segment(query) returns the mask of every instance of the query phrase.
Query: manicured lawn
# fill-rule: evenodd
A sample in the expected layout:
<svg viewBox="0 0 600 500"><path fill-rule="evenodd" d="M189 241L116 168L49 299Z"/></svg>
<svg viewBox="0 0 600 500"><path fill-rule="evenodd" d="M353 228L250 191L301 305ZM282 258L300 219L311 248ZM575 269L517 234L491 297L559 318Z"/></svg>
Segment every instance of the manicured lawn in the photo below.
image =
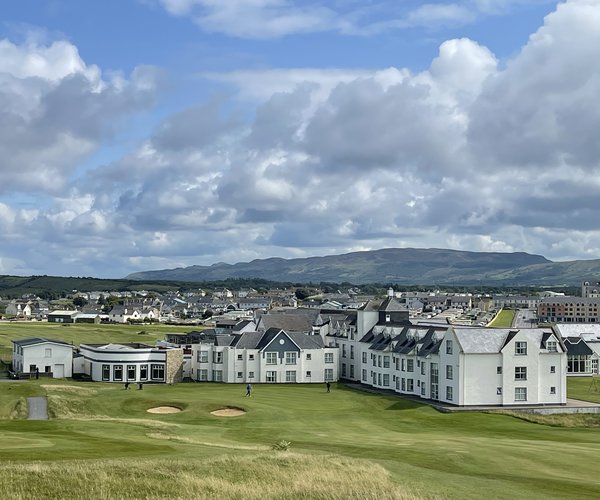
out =
<svg viewBox="0 0 600 500"><path fill-rule="evenodd" d="M600 433L594 429L552 427L528 422L506 415L475 413L447 414L392 396L367 394L336 385L329 395L321 385L256 385L252 398L245 398L243 385L211 384L146 385L143 390L124 390L121 385L51 381L28 381L0 384L0 490L20 493L14 497L79 497L84 490L103 497L170 496L176 497L213 496L244 498L272 497L383 498L387 497L496 498L597 498L600 494L597 465L600 454ZM29 395L48 395L51 420L44 422L14 419L19 400ZM227 406L240 407L248 411L244 416L228 418L212 417L210 411ZM170 404L184 409L181 413L164 415L148 414L147 408ZM292 442L291 453L270 450L280 439Z"/></svg>
<svg viewBox="0 0 600 500"><path fill-rule="evenodd" d="M76 345L83 343L137 342L154 345L157 340L162 340L166 332L179 333L200 329L203 327L192 326L148 325L131 325L109 324L105 325L85 324L60 324L44 322L0 322L0 354L6 361L12 350L12 345L11 341L29 337L42 337L70 342Z"/></svg>
<svg viewBox="0 0 600 500"><path fill-rule="evenodd" d="M600 377L593 378L591 377L567 377L567 382L568 396L571 398L600 403Z"/></svg>
<svg viewBox="0 0 600 500"><path fill-rule="evenodd" d="M516 310L503 309L496 317L488 326L495 328L511 328L514 317L517 312Z"/></svg>

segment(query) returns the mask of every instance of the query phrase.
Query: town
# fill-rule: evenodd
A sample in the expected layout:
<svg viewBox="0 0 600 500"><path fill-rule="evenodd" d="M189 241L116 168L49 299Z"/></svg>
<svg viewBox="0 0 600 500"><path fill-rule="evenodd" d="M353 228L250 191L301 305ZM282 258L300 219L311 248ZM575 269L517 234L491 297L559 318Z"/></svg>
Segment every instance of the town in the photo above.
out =
<svg viewBox="0 0 600 500"><path fill-rule="evenodd" d="M11 370L13 378L49 377L68 378L126 384L196 382L249 383L321 383L344 381L447 405L482 406L567 405L566 377L598 375L600 351L600 281L583 281L580 296L567 296L560 292L545 291L531 296L444 292L440 291L398 292L391 287L380 297L361 293L359 286L326 294L317 289L272 289L268 290L215 288L184 293L114 292L72 292L56 310L51 303L32 296L4 301L4 321L25 322L116 324L173 323L181 325L181 333L168 333L154 345L139 343L82 343L76 346L57 338L25 338L13 340Z"/></svg>

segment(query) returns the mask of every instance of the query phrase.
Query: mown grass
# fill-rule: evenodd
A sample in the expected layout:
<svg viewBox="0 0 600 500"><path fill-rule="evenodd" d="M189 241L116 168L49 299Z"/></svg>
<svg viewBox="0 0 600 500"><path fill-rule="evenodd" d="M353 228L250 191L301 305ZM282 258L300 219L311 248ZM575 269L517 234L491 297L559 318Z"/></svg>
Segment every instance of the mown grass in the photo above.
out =
<svg viewBox="0 0 600 500"><path fill-rule="evenodd" d="M503 309L499 313L494 319L488 326L494 328L510 328L514 319L515 315L517 311L513 310Z"/></svg>
<svg viewBox="0 0 600 500"><path fill-rule="evenodd" d="M182 333L203 328L195 326L179 326L155 324L143 325L107 324L98 325L92 324L60 324L44 322L0 322L0 354L6 362L12 351L12 341L30 337L41 337L65 341L77 345L84 343L138 342L154 345L157 340L163 340L166 333Z"/></svg>
<svg viewBox="0 0 600 500"><path fill-rule="evenodd" d="M596 466L600 453L600 434L595 429L545 426L500 414L466 413L440 414L431 408L390 396L362 393L336 385L328 395L323 387L311 385L257 385L252 398L244 398L245 391L242 385L214 384L145 385L144 390L124 390L120 385L50 381L45 380L0 384L2 419L0 423L0 489L16 498L80 498L83 492L92 498L170 497L279 498L390 498L399 497L480 498L483 493L490 498L597 498L600 494L600 483L596 478ZM28 395L47 395L52 419L46 422L11 419L4 406L15 408L19 400ZM247 413L238 418L217 418L209 412L224 406L243 407ZM149 407L171 404L184 409L180 413L164 415L146 413ZM282 440L291 442L291 454L272 451L270 446ZM578 464L575 468L564 468L564 463Z"/></svg>

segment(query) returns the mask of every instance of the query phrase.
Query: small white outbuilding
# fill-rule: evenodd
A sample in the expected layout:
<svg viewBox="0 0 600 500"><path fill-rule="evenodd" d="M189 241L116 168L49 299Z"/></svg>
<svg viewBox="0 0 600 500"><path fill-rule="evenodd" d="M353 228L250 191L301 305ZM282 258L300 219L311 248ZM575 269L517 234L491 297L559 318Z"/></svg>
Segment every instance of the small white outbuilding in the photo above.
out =
<svg viewBox="0 0 600 500"><path fill-rule="evenodd" d="M73 347L71 344L61 341L42 338L29 338L13 341L12 369L16 374L24 373L28 373L33 376L37 373L51 373L53 378L68 378L72 377L73 354Z"/></svg>

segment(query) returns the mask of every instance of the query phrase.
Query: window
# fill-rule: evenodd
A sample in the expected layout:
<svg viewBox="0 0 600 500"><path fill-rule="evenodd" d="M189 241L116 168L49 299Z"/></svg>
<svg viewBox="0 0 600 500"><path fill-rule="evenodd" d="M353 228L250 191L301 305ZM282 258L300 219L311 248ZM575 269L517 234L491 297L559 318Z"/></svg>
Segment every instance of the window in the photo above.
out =
<svg viewBox="0 0 600 500"><path fill-rule="evenodd" d="M136 366L134 365L127 365L127 380L131 381L136 379Z"/></svg>
<svg viewBox="0 0 600 500"><path fill-rule="evenodd" d="M345 358L346 358L346 345L344 344L342 344L342 357Z"/></svg>
<svg viewBox="0 0 600 500"><path fill-rule="evenodd" d="M383 374L383 386L385 387L389 387L390 383L389 374Z"/></svg>
<svg viewBox="0 0 600 500"><path fill-rule="evenodd" d="M116 381L122 381L123 379L123 369L122 365L114 365L113 368L113 380Z"/></svg>
<svg viewBox="0 0 600 500"><path fill-rule="evenodd" d="M223 362L223 353L221 352L213 352L213 363L218 364L224 363Z"/></svg>
<svg viewBox="0 0 600 500"><path fill-rule="evenodd" d="M447 340L446 343L446 354L451 355L453 354L453 344L452 340Z"/></svg>
<svg viewBox="0 0 600 500"><path fill-rule="evenodd" d="M446 365L446 379L448 380L452 380L453 378L453 366L451 365Z"/></svg>
<svg viewBox="0 0 600 500"><path fill-rule="evenodd" d="M497 368L497 374L500 374L498 375L502 374L502 368L503 367L499 366Z"/></svg>
<svg viewBox="0 0 600 500"><path fill-rule="evenodd" d="M385 368L389 368L390 366L390 357L388 356L384 356L383 359L383 367Z"/></svg>
<svg viewBox="0 0 600 500"><path fill-rule="evenodd" d="M558 352L557 343L555 340L548 340L546 343L546 347L549 352Z"/></svg>
<svg viewBox="0 0 600 500"><path fill-rule="evenodd" d="M527 388L523 387L516 387L515 390L515 401L527 401Z"/></svg>
<svg viewBox="0 0 600 500"><path fill-rule="evenodd" d="M207 381L208 377L208 370L206 369L203 369L199 370L199 380L203 381Z"/></svg>
<svg viewBox="0 0 600 500"><path fill-rule="evenodd" d="M551 395L555 395L556 393L556 387L552 386L551 388L550 386L550 393Z"/></svg>
<svg viewBox="0 0 600 500"><path fill-rule="evenodd" d="M380 387L382 384L382 377L381 373L378 373L378 381L377 383Z"/></svg>
<svg viewBox="0 0 600 500"><path fill-rule="evenodd" d="M102 381L109 381L110 379L110 365L102 365Z"/></svg>
<svg viewBox="0 0 600 500"><path fill-rule="evenodd" d="M497 395L502 395L502 387L497 387Z"/></svg>
<svg viewBox="0 0 600 500"><path fill-rule="evenodd" d="M426 387L424 382L421 386L421 388L420 392L421 396L425 396Z"/></svg>
<svg viewBox="0 0 600 500"><path fill-rule="evenodd" d="M407 391L409 392L413 392L414 390L414 383L413 379L407 379Z"/></svg>
<svg viewBox="0 0 600 500"><path fill-rule="evenodd" d="M199 351L198 354L198 362L203 363L207 363L208 361L208 351Z"/></svg>
<svg viewBox="0 0 600 500"><path fill-rule="evenodd" d="M352 344L350 347L350 359L354 359L354 347Z"/></svg>
<svg viewBox="0 0 600 500"><path fill-rule="evenodd" d="M306 356L306 360L309 361L313 358L312 357L311 353L307 353Z"/></svg>
<svg viewBox="0 0 600 500"><path fill-rule="evenodd" d="M391 319L391 315L390 314L386 314L385 317L385 322L390 322Z"/></svg>
<svg viewBox="0 0 600 500"><path fill-rule="evenodd" d="M212 373L212 377L213 381L218 382L222 382L223 376L222 378L223 371L221 370L213 370Z"/></svg>
<svg viewBox="0 0 600 500"><path fill-rule="evenodd" d="M248 356L248 360L253 361L254 359L254 354L249 354Z"/></svg>
<svg viewBox="0 0 600 500"><path fill-rule="evenodd" d="M346 375L346 364L344 363L342 363L341 367L342 377L345 377Z"/></svg>
<svg viewBox="0 0 600 500"><path fill-rule="evenodd" d="M378 355L378 367L381 367L382 365L382 356L380 355Z"/></svg>
<svg viewBox="0 0 600 500"><path fill-rule="evenodd" d="M403 357L401 360L401 371L406 371L406 361Z"/></svg>
<svg viewBox="0 0 600 500"><path fill-rule="evenodd" d="M406 362L406 371L409 372L413 372L414 370L414 360L412 359L407 359Z"/></svg>
<svg viewBox="0 0 600 500"><path fill-rule="evenodd" d="M311 371L306 371L306 378L311 378Z"/></svg>
<svg viewBox="0 0 600 500"><path fill-rule="evenodd" d="M333 363L333 353L325 353L324 356L324 362L327 363Z"/></svg>
<svg viewBox="0 0 600 500"><path fill-rule="evenodd" d="M448 401L452 401L453 399L453 387L449 386L447 386L446 389L446 400Z"/></svg>
<svg viewBox="0 0 600 500"><path fill-rule="evenodd" d="M556 368L553 364L553 366L550 366L550 373L552 373L552 374L556 372Z"/></svg>
<svg viewBox="0 0 600 500"><path fill-rule="evenodd" d="M277 353L275 352L267 352L266 355L266 364L271 365L276 365L277 363Z"/></svg>
<svg viewBox="0 0 600 500"><path fill-rule="evenodd" d="M277 382L277 372L275 371L267 371L266 374L266 382Z"/></svg>
<svg viewBox="0 0 600 500"><path fill-rule="evenodd" d="M286 352L285 354L286 358L285 359L286 365L295 365L297 361L297 353L295 352Z"/></svg>
<svg viewBox="0 0 600 500"><path fill-rule="evenodd" d="M521 342L515 342L515 354L518 355L527 355L527 342L519 341Z"/></svg>
<svg viewBox="0 0 600 500"><path fill-rule="evenodd" d="M46 365L44 368L44 372L47 373L51 373L51 367L50 365Z"/></svg>
<svg viewBox="0 0 600 500"><path fill-rule="evenodd" d="M354 365L350 365L350 378L354 378Z"/></svg>
<svg viewBox="0 0 600 500"><path fill-rule="evenodd" d="M527 367L515 367L515 380L527 380Z"/></svg>
<svg viewBox="0 0 600 500"><path fill-rule="evenodd" d="M368 353L364 352L362 354L362 363L367 363L367 354Z"/></svg>
<svg viewBox="0 0 600 500"><path fill-rule="evenodd" d="M238 354L237 356L237 360L240 361L244 360L243 359L243 354Z"/></svg>
<svg viewBox="0 0 600 500"><path fill-rule="evenodd" d="M402 391L406 391L406 380L407 379L403 378L401 380L401 389Z"/></svg>
<svg viewBox="0 0 600 500"><path fill-rule="evenodd" d="M164 365L160 364L152 364L151 367L151 379L153 380L157 380L161 381L164 380Z"/></svg>
<svg viewBox="0 0 600 500"><path fill-rule="evenodd" d="M364 369L362 371L362 381L366 382L367 380L367 371L368 370Z"/></svg>
<svg viewBox="0 0 600 500"><path fill-rule="evenodd" d="M325 381L333 381L333 369L325 369L324 371L324 375Z"/></svg>
<svg viewBox="0 0 600 500"><path fill-rule="evenodd" d="M296 371L292 370L288 371L286 371L286 382L291 383L295 383L296 381Z"/></svg>
<svg viewBox="0 0 600 500"><path fill-rule="evenodd" d="M426 364L427 363L423 362L421 364L421 375L425 375L426 373Z"/></svg>
<svg viewBox="0 0 600 500"><path fill-rule="evenodd" d="M249 379L253 379L254 377L254 373L253 371L249 371L248 373L248 377Z"/></svg>
<svg viewBox="0 0 600 500"><path fill-rule="evenodd" d="M50 348L46 348L45 351L45 358L51 358L52 356L52 349Z"/></svg>
<svg viewBox="0 0 600 500"><path fill-rule="evenodd" d="M141 365L140 368L140 380L143 381L147 380L148 378L148 365Z"/></svg>
<svg viewBox="0 0 600 500"><path fill-rule="evenodd" d="M243 378L243 372L237 372L237 378Z"/></svg>

